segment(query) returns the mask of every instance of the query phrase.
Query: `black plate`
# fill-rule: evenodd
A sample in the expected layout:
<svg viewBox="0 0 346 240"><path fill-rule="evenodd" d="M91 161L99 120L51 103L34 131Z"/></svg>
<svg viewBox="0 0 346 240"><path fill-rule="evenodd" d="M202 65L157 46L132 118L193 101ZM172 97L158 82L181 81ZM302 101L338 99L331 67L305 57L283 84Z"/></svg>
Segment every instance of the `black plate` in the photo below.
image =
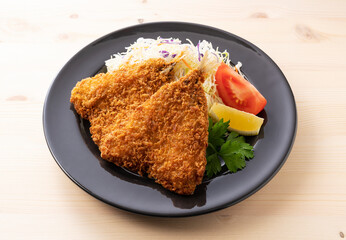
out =
<svg viewBox="0 0 346 240"><path fill-rule="evenodd" d="M285 77L276 64L261 50L251 43L230 33L211 27L196 24L176 22L160 22L133 26L113 32L95 41L84 48L69 60L56 77L47 95L43 112L43 123L46 140L53 157L64 172L80 187L93 196L116 207L141 214L160 216L191 216L210 212L230 206L245 199L265 185L278 171L285 161L293 144L296 130L296 108L293 94ZM141 177L107 162L99 157L99 151L91 139L88 127L88 122L80 119L69 102L71 90L79 80L93 75L104 67L104 61L110 58L111 54L124 51L126 47L140 37L155 38L160 37L170 37L179 38L184 41L187 37L195 43L204 39L213 43L214 47L218 46L222 50L227 49L230 53L233 62L241 61L243 65L242 69L248 78L265 97L268 103L261 115L267 119L258 137L248 139L254 146L255 156L252 160L248 161L245 169L234 174L222 174L198 186L194 195L190 196L181 196L168 191L149 179Z"/></svg>

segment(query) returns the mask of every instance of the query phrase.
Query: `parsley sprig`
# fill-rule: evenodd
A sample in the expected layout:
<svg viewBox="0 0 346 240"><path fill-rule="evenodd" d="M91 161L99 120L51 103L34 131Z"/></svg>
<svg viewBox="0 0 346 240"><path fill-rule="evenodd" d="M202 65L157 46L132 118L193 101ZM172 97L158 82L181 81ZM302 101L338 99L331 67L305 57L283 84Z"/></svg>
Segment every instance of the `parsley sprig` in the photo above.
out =
<svg viewBox="0 0 346 240"><path fill-rule="evenodd" d="M246 166L245 159L250 159L254 157L253 148L250 144L246 143L244 137L235 132L228 132L227 129L230 121L224 122L222 119L214 124L211 118L209 116L209 125L208 132L209 130L208 145L206 155L207 160L206 171L207 175L209 178L215 175L221 171L221 166L220 157L224 162L230 172L234 173Z"/></svg>

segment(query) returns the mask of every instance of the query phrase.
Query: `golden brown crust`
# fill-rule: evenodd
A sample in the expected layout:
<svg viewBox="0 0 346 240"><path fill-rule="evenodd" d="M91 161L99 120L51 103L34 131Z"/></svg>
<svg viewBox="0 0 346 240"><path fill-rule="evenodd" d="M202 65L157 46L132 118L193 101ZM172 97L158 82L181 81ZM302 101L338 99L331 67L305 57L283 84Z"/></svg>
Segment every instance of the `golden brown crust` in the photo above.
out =
<svg viewBox="0 0 346 240"><path fill-rule="evenodd" d="M149 177L154 178L159 184L172 191L182 194L193 194L196 186L201 183L205 171L206 161L206 151L208 135L207 105L205 95L201 83L201 73L195 69L186 76L178 81L165 85L150 98L135 110L132 113L126 126L122 128L117 128L111 133L107 135L107 144L101 147L102 157L110 160L118 165L129 167L129 163L128 159L124 162L124 155L129 156L132 160L138 158L140 165L141 171L146 171Z"/></svg>
<svg viewBox="0 0 346 240"><path fill-rule="evenodd" d="M205 94L199 79L201 75L200 72L195 70L190 74L179 81L164 86L149 100L142 105L154 117L154 121L158 124L152 132L155 136L156 140L152 148L152 164L148 171L150 176L166 188L181 194L193 194L195 187L201 183L205 171L206 161L206 153L208 134L207 104ZM165 114L160 114L163 110Z"/></svg>
<svg viewBox="0 0 346 240"><path fill-rule="evenodd" d="M169 82L173 81L172 74L168 71L162 71L172 66L161 59L149 59L143 63L129 66L124 66L119 70L109 73L101 73L91 78L87 78L77 83L72 91L70 100L74 105L76 111L84 118L89 120L91 124L90 132L95 143L100 145L104 135L108 133L115 127L122 126L124 120L130 112L146 100L153 94L163 85Z"/></svg>
<svg viewBox="0 0 346 240"><path fill-rule="evenodd" d="M172 77L169 71L161 71L169 66L163 60L153 59L140 64L118 70L112 73L99 74L92 78L85 79L78 83L72 91L71 100L79 114L90 121L91 125L90 131L94 142L98 145L101 152L101 157L118 165L142 174L146 173L164 187L180 194L193 194L196 186L201 183L204 174L206 162L205 154L208 136L207 103L201 83L203 79L201 72L197 70L191 71L188 75L176 82L172 82Z"/></svg>

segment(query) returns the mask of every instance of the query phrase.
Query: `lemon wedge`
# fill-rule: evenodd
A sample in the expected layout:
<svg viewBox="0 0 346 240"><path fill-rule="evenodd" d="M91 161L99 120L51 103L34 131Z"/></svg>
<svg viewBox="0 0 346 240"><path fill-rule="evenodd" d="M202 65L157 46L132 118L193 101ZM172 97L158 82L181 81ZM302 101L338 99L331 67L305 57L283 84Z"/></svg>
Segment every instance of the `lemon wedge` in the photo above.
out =
<svg viewBox="0 0 346 240"><path fill-rule="evenodd" d="M223 122L230 121L229 125L228 130L237 132L242 135L247 136L253 136L258 134L263 123L264 119L256 116L256 115L242 111L236 109L219 103L214 103L209 112L209 116L215 121L219 121L219 119L223 119L225 121Z"/></svg>

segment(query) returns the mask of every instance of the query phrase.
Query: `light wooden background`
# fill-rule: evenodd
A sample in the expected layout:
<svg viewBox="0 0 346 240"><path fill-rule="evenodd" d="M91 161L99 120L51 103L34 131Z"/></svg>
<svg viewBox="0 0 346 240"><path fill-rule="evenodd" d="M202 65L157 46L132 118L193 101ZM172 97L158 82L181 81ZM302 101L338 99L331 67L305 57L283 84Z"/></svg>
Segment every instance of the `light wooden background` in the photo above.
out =
<svg viewBox="0 0 346 240"><path fill-rule="evenodd" d="M324 1L276 1L272 0L258 1L231 1L225 0L189 1L185 0L165 1L154 0L102 1L12 1L0 0L0 235L1 239L190 239L346 239L346 47L346 0ZM42 126L42 111L44 98L53 79L65 62L75 53L90 42L116 29L139 23L172 20L194 22L214 26L236 34L254 43L271 56L284 72L294 92L297 104L299 125L295 144L285 165L272 181L250 198L232 207L213 213L196 217L172 219L141 216L113 208L91 197L70 181L55 163L45 143Z"/></svg>

